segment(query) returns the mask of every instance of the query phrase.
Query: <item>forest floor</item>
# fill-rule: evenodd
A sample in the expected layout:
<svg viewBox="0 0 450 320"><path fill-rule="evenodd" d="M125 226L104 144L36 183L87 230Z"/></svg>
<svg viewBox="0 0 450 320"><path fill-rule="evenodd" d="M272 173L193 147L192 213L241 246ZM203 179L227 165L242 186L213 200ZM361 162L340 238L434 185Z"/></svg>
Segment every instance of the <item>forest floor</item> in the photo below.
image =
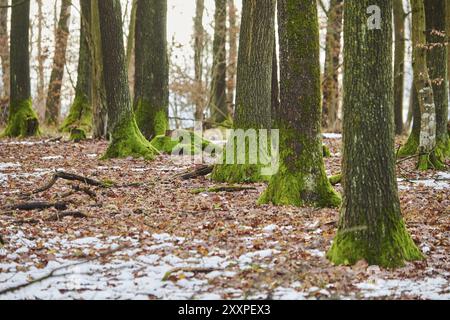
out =
<svg viewBox="0 0 450 320"><path fill-rule="evenodd" d="M0 250L0 299L277 299L450 299L450 177L449 173L430 171L423 173L414 170L415 158L398 164L399 189L403 214L409 230L426 257L424 261L410 263L397 270L387 270L361 262L352 267L330 265L325 256L337 228L338 210L255 205L259 195L265 188L264 184L251 185L254 189L230 193L197 192L199 188L207 188L218 185L203 177L185 181L174 176L194 166L187 162L181 165L168 156L162 156L153 162L131 159L103 161L98 159L106 148L106 142L89 141L77 144L60 141L5 141L0 142L0 232L4 245ZM118 184L109 188L87 186L89 190L81 190L85 185L60 179L47 191L30 195L32 191L47 184L57 169L97 179L114 181ZM58 211L54 208L30 211L17 211L4 209L9 206L30 201L65 202L68 207L66 211ZM340 172L340 139L338 135L329 135L325 142L331 148L332 156L326 160L328 174ZM62 217L63 212L75 212L75 216Z"/></svg>

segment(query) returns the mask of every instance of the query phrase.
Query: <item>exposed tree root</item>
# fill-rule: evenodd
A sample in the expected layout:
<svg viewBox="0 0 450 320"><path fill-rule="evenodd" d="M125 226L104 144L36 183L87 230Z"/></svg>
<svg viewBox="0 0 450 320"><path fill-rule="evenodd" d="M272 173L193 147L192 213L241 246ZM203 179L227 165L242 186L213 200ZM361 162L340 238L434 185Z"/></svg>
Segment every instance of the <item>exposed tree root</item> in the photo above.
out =
<svg viewBox="0 0 450 320"><path fill-rule="evenodd" d="M200 167L195 169L196 170L192 170L185 172L184 173L175 175L174 178L180 178L183 180L188 180L203 176L205 176L209 174L213 171L214 166L213 166L204 165Z"/></svg>

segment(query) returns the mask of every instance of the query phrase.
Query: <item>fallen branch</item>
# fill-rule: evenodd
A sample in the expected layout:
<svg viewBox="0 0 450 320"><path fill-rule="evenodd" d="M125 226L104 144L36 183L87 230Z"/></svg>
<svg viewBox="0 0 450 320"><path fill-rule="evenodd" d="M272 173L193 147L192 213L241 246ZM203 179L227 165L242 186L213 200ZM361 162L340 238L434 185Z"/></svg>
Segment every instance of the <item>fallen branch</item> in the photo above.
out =
<svg viewBox="0 0 450 320"><path fill-rule="evenodd" d="M57 213L45 220L48 221L58 221L66 217L83 218L87 218L89 217L85 214L81 212L75 211L66 211L68 212Z"/></svg>
<svg viewBox="0 0 450 320"><path fill-rule="evenodd" d="M44 186L32 192L32 194L35 194L43 192L49 190L56 183L58 179L62 179L72 181L78 181L88 185L106 188L114 185L114 183L110 182L104 182L96 180L86 177L75 174L65 172L61 171L57 171L53 176L51 180Z"/></svg>
<svg viewBox="0 0 450 320"><path fill-rule="evenodd" d="M258 190L254 187L236 186L218 186L220 187L204 188L200 188L192 191L193 194L198 194L206 192L212 193L225 192L231 192L229 193L236 192L250 190Z"/></svg>
<svg viewBox="0 0 450 320"><path fill-rule="evenodd" d="M214 166L210 166L204 165L192 171L188 171L184 173L175 175L175 177L179 177L183 180L188 180L196 178L201 176L205 176L209 174L213 171Z"/></svg>
<svg viewBox="0 0 450 320"><path fill-rule="evenodd" d="M53 207L60 211L66 210L67 208L67 203L65 202L26 202L24 203L23 203L8 205L4 208L7 210L18 210L22 211L41 210L48 209Z"/></svg>
<svg viewBox="0 0 450 320"><path fill-rule="evenodd" d="M72 185L72 189L75 191L82 192L89 196L90 198L95 199L97 198L96 193L88 188L87 187L83 187L76 185Z"/></svg>

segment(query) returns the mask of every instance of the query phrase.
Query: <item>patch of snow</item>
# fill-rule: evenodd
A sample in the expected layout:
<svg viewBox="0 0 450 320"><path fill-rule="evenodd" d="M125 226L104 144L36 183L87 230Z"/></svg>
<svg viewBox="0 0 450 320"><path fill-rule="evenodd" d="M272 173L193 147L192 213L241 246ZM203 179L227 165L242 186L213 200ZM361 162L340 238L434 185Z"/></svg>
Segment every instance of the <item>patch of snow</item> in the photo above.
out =
<svg viewBox="0 0 450 320"><path fill-rule="evenodd" d="M269 234L274 232L274 231L278 229L278 226L274 224L272 224L267 226L262 229L264 233L269 233Z"/></svg>
<svg viewBox="0 0 450 320"><path fill-rule="evenodd" d="M0 170L3 170L11 168L16 168L21 167L21 164L19 163L0 163Z"/></svg>
<svg viewBox="0 0 450 320"><path fill-rule="evenodd" d="M43 160L55 160L64 159L64 157L59 155L57 156L48 156L40 158Z"/></svg>
<svg viewBox="0 0 450 320"><path fill-rule="evenodd" d="M334 133L323 133L323 137L326 139L342 139L342 134Z"/></svg>

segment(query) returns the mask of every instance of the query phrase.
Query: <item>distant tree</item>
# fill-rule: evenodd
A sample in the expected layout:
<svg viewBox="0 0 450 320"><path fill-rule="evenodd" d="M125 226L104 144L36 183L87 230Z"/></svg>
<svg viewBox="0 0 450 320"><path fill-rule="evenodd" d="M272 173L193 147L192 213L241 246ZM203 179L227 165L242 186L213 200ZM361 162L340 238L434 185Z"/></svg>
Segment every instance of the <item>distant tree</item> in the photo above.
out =
<svg viewBox="0 0 450 320"><path fill-rule="evenodd" d="M405 57L405 21L406 15L403 6L403 0L394 0L393 3L395 44L394 53L395 51L394 66L394 97L395 131L397 135L401 135L403 132L403 99L404 91Z"/></svg>
<svg viewBox="0 0 450 320"><path fill-rule="evenodd" d="M143 157L147 159L153 159L157 151L145 138L140 131L137 125L133 112L129 89L128 82L122 24L122 17L120 0L98 0L98 9L100 25L102 49L104 78L109 80L105 82L106 95L108 110L108 124L111 129L111 141L104 158Z"/></svg>
<svg viewBox="0 0 450 320"><path fill-rule="evenodd" d="M81 16L80 39L77 84L75 90L75 98L70 108L69 113L61 127L61 131L70 133L70 139L74 141L85 140L92 129L93 118L92 105L92 57L90 49L91 4L91 0L80 0L81 10Z"/></svg>
<svg viewBox="0 0 450 320"><path fill-rule="evenodd" d="M147 139L152 139L159 135L165 135L168 128L168 115L169 97L168 84L169 80L167 44L167 0L137 0L137 4L135 50L135 91L134 107L136 114L136 120L141 131Z"/></svg>
<svg viewBox="0 0 450 320"><path fill-rule="evenodd" d="M128 78L130 90L131 98L134 99L134 89L135 83L134 85L135 75L135 40L136 32L135 34L136 27L137 5L137 0L132 0L132 6L130 16L130 20L128 33L126 47L126 54L128 73Z"/></svg>
<svg viewBox="0 0 450 320"><path fill-rule="evenodd" d="M100 28L100 19L98 9L98 0L91 0L91 23L92 51L91 50L92 58L92 91L93 121L93 138L99 139L106 138L109 132L110 132L108 124L108 111L106 98L105 85L103 71L103 65L102 46Z"/></svg>
<svg viewBox="0 0 450 320"><path fill-rule="evenodd" d="M205 38L205 31L203 25L203 17L205 8L204 4L204 0L196 0L196 13L194 19L194 61L195 81L194 85L196 94L193 98L195 106L195 120L201 122L204 120L204 109L205 107L200 93L202 92L203 88L203 57Z"/></svg>
<svg viewBox="0 0 450 320"><path fill-rule="evenodd" d="M262 1L258 0L243 0L242 21L240 35L236 91L236 105L234 119L234 129L251 130L267 129L271 129L271 98L274 34L275 0ZM262 164L259 158L256 164L249 161L249 143L247 140L245 148L245 164L238 164L236 152L234 152L234 164L220 164L215 166L212 176L215 181L230 182L259 181L268 178L261 175ZM229 148L236 147L235 139L231 137L228 142Z"/></svg>
<svg viewBox="0 0 450 320"><path fill-rule="evenodd" d="M272 203L276 205L310 205L324 207L338 207L341 201L340 197L333 189L327 177L324 166L321 129L321 90L319 28L316 0L278 0L278 18L280 45L281 93L281 107L278 112L277 124L280 129L280 167L278 173L272 177L266 190L260 199L260 203Z"/></svg>
<svg viewBox="0 0 450 320"><path fill-rule="evenodd" d="M339 74L341 51L341 42L343 11L343 0L331 0L329 9L327 13L327 32L326 37L325 60L323 87L323 111L322 124L325 129L335 132L340 130L340 126L338 116L340 99L339 98L340 94L339 93L340 88L339 81Z"/></svg>
<svg viewBox="0 0 450 320"><path fill-rule="evenodd" d="M29 24L30 0L12 0L11 21L10 58L10 70L11 74L10 81L10 104L8 122L7 126L3 135L10 137L22 137L33 136L39 134L39 125L37 116L32 106L30 83L29 39Z"/></svg>
<svg viewBox="0 0 450 320"><path fill-rule="evenodd" d="M379 265L385 267L401 267L405 261L419 260L423 258L421 253L412 240L405 226L401 213L397 188L394 147L394 118L392 44L392 0L360 0L356 1L344 1L344 73L343 128L344 132L343 147L343 179L344 197L339 222L339 229L327 257L336 264L354 264L362 259L372 265ZM381 29L368 29L366 10L370 5L377 5L381 11Z"/></svg>
<svg viewBox="0 0 450 320"><path fill-rule="evenodd" d="M8 0L0 0L0 56L2 71L2 89L0 92L0 124L4 124L7 120L8 103L10 94L10 72L9 49L8 20Z"/></svg>
<svg viewBox="0 0 450 320"><path fill-rule="evenodd" d="M228 119L229 115L228 111L226 89L226 73L227 69L226 42L227 30L226 26L227 14L227 0L215 0L215 15L213 51L213 58L212 77L210 107L213 121L217 123L221 123Z"/></svg>
<svg viewBox="0 0 450 320"><path fill-rule="evenodd" d="M66 52L69 34L69 28L72 0L62 0L59 19L55 37L55 50L51 75L47 95L45 117L46 124L51 126L58 125L61 105L61 90L66 59Z"/></svg>
<svg viewBox="0 0 450 320"><path fill-rule="evenodd" d="M236 73L238 49L238 44L239 24L237 14L237 9L234 0L228 0L228 20L229 24L228 31L228 37L229 49L228 53L227 74L227 94L228 112L231 116L234 108L234 101L236 85Z"/></svg>

